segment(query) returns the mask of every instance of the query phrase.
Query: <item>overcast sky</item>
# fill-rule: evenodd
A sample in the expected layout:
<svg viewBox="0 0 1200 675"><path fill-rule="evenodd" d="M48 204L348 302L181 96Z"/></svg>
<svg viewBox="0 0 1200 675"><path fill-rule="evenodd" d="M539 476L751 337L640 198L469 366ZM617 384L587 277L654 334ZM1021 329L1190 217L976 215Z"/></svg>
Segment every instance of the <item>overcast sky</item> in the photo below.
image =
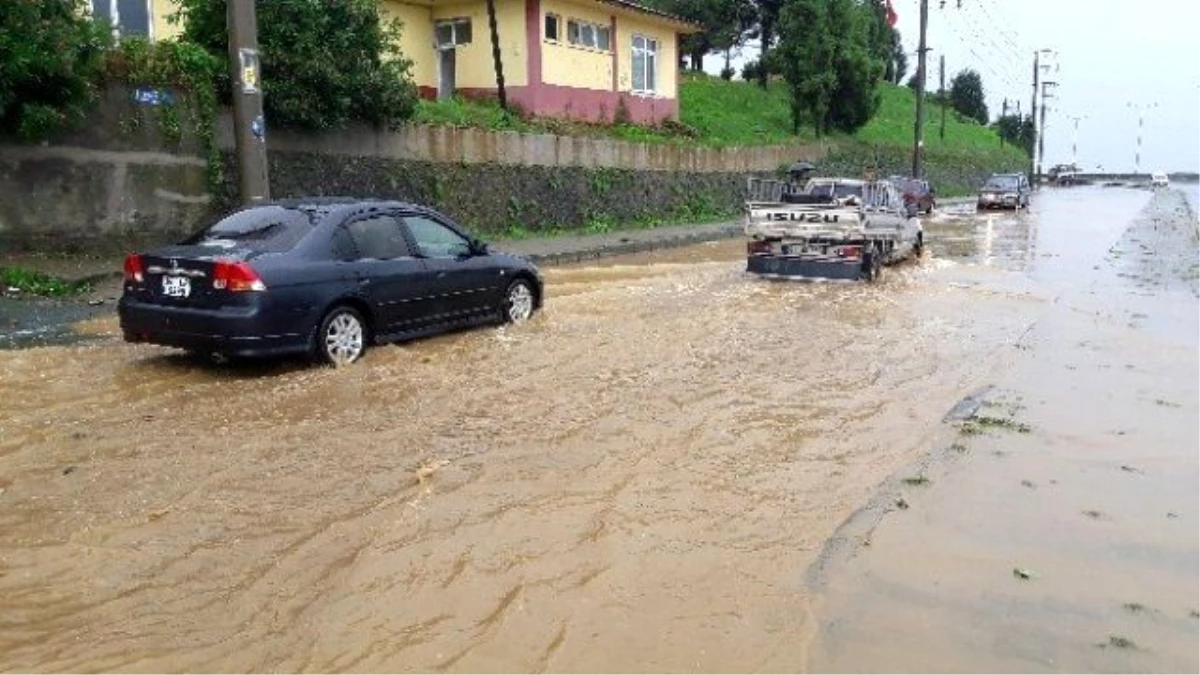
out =
<svg viewBox="0 0 1200 675"><path fill-rule="evenodd" d="M1200 163L1200 0L962 0L930 1L928 87L937 88L938 58L945 55L947 85L954 72L972 67L981 74L993 119L1007 98L1027 113L1032 93L1033 51L1049 47L1055 53L1043 60L1051 66L1042 76L1058 83L1047 114L1046 165L1072 161L1073 117L1078 117L1078 163L1087 170L1133 171L1138 133L1138 103L1145 108L1140 170L1199 171ZM909 73L915 72L920 0L893 0L906 49L910 54ZM717 55L706 58L706 70L717 73L724 62ZM757 49L748 48L738 62L757 57Z"/></svg>

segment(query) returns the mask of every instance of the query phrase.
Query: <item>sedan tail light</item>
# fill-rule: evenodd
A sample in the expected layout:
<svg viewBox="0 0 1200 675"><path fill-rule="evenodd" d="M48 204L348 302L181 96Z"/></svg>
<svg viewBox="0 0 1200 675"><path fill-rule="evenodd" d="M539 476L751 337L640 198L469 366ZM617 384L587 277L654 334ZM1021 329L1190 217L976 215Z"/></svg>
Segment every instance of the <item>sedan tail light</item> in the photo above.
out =
<svg viewBox="0 0 1200 675"><path fill-rule="evenodd" d="M850 258L855 259L861 256L861 246L844 246L837 249L837 256L844 258Z"/></svg>
<svg viewBox="0 0 1200 675"><path fill-rule="evenodd" d="M266 287L257 273L247 262L235 262L219 261L214 264L213 279L213 288L219 290L226 290L233 292L265 291Z"/></svg>
<svg viewBox="0 0 1200 675"><path fill-rule="evenodd" d="M142 263L141 256L137 254L128 254L124 262L124 278L126 282L133 282L140 283L144 281L144 269Z"/></svg>

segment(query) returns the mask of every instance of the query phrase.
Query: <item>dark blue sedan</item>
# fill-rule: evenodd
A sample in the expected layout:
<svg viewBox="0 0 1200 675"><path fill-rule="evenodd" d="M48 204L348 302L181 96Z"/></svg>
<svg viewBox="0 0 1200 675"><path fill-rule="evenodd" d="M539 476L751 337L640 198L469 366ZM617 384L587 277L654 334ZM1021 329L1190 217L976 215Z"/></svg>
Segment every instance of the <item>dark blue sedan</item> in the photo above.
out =
<svg viewBox="0 0 1200 675"><path fill-rule="evenodd" d="M177 245L128 256L119 313L124 339L225 356L265 356L307 353L337 366L352 363L371 345L490 322L521 322L542 306L543 282L536 267L524 259L490 251L485 243L468 235L450 219L428 208L400 202L322 199L273 202L236 211Z"/></svg>

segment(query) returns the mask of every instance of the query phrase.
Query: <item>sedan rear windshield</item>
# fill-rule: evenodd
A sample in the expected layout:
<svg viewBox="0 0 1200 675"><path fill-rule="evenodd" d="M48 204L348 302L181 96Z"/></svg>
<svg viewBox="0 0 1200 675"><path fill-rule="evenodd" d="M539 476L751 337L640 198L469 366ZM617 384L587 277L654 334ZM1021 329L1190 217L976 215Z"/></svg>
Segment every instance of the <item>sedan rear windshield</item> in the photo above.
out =
<svg viewBox="0 0 1200 675"><path fill-rule="evenodd" d="M268 253L282 253L290 250L307 234L312 230L315 223L315 215L313 211L277 206L262 206L235 212L189 238L183 244L245 249Z"/></svg>
<svg viewBox="0 0 1200 675"><path fill-rule="evenodd" d="M994 190L1016 190L1018 186L1018 180L1014 177L1007 177L1003 178L993 178L988 180L983 189Z"/></svg>

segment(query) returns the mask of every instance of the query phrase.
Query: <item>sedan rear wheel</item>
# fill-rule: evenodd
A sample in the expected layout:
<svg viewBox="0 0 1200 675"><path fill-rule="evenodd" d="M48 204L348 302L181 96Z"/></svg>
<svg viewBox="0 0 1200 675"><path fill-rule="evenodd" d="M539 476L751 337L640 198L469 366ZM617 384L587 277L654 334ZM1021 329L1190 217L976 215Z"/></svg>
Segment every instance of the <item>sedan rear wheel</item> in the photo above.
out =
<svg viewBox="0 0 1200 675"><path fill-rule="evenodd" d="M356 310L345 306L336 308L329 313L322 322L317 335L317 351L322 360L334 366L348 365L359 359L365 349L365 329L362 317Z"/></svg>
<svg viewBox="0 0 1200 675"><path fill-rule="evenodd" d="M506 322L516 323L528 320L534 312L535 299L533 290L529 282L524 279L517 279L510 284L505 294L502 309L504 318Z"/></svg>

